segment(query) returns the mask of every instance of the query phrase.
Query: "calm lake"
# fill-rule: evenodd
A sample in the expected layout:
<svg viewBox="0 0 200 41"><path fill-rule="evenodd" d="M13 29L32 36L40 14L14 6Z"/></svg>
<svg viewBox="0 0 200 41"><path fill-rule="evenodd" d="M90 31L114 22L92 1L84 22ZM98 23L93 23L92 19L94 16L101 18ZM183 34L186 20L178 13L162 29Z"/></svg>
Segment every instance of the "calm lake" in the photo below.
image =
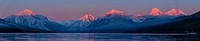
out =
<svg viewBox="0 0 200 41"><path fill-rule="evenodd" d="M200 41L200 39L199 35L183 34L156 34L154 33L155 34L149 33L138 33L136 34L132 33L134 34L128 33L129 34L121 33L1 33L0 36L0 41Z"/></svg>

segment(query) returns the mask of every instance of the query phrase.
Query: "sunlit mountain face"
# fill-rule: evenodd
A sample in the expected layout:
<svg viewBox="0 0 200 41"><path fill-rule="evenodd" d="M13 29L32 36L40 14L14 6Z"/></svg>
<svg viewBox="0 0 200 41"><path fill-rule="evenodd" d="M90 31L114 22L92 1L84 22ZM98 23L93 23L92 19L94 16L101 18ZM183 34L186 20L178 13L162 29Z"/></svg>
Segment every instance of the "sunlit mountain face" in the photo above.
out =
<svg viewBox="0 0 200 41"><path fill-rule="evenodd" d="M85 14L84 16L80 18L80 20L87 21L91 21L95 20L95 17L93 15L89 14Z"/></svg>
<svg viewBox="0 0 200 41"><path fill-rule="evenodd" d="M112 10L106 13L106 15L109 15L107 16L116 14L120 15L122 15L126 14L122 11L114 9L112 9Z"/></svg>
<svg viewBox="0 0 200 41"><path fill-rule="evenodd" d="M85 32L85 31L89 29L87 28L91 28L87 26L91 25L92 22L95 21L96 18L91 14L86 14L81 17L79 18L81 19L69 20L64 20L57 23L59 23L64 26L68 28L70 30L68 31L79 32Z"/></svg>
<svg viewBox="0 0 200 41"><path fill-rule="evenodd" d="M161 16L165 14L157 8L153 8L149 14L149 15L154 16Z"/></svg>
<svg viewBox="0 0 200 41"><path fill-rule="evenodd" d="M175 9L175 8L170 10L165 13L164 13L160 10L157 8L153 8L149 14L149 15L154 16L175 16L186 15L190 15L188 14L187 14L181 10L177 9Z"/></svg>
<svg viewBox="0 0 200 41"><path fill-rule="evenodd" d="M25 15L36 15L34 12L28 9L26 9L22 11L18 14L17 13L18 16Z"/></svg>
<svg viewBox="0 0 200 41"><path fill-rule="evenodd" d="M178 9L172 9L167 12L165 14L170 16L174 16L183 15L188 15L186 13Z"/></svg>

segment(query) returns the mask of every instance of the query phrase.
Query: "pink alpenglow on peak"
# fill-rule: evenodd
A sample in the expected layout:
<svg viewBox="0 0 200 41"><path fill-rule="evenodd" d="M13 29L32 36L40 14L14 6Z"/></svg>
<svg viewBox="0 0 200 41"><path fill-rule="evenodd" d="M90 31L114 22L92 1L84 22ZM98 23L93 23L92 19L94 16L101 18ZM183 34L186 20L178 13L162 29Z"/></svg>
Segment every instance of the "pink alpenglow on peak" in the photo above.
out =
<svg viewBox="0 0 200 41"><path fill-rule="evenodd" d="M124 13L125 12L121 11L115 9L112 9L112 10L106 13L106 15L111 15L115 14L124 15Z"/></svg>
<svg viewBox="0 0 200 41"><path fill-rule="evenodd" d="M170 16L174 16L183 15L188 15L186 13L178 9L172 9L167 12L165 14Z"/></svg>
<svg viewBox="0 0 200 41"><path fill-rule="evenodd" d="M160 16L164 15L163 12L162 12L157 8L153 8L150 13L149 15L154 16Z"/></svg>
<svg viewBox="0 0 200 41"><path fill-rule="evenodd" d="M22 11L18 14L16 14L20 16L21 15L34 15L36 14L32 11L28 9L26 9Z"/></svg>
<svg viewBox="0 0 200 41"><path fill-rule="evenodd" d="M93 15L89 14L85 14L84 16L80 18L80 20L87 21L91 21L95 20L95 17Z"/></svg>

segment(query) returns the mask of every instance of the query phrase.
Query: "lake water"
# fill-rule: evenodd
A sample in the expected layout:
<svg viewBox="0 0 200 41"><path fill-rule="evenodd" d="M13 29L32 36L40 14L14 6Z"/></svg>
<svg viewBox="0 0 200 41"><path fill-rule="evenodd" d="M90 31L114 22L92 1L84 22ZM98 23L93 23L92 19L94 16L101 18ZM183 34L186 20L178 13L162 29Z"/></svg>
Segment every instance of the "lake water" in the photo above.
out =
<svg viewBox="0 0 200 41"><path fill-rule="evenodd" d="M182 34L158 34L144 33L138 34L140 33L134 34L132 34L128 33L130 34L120 33L20 33L22 34L18 33L1 33L0 36L0 41L200 41L199 35Z"/></svg>

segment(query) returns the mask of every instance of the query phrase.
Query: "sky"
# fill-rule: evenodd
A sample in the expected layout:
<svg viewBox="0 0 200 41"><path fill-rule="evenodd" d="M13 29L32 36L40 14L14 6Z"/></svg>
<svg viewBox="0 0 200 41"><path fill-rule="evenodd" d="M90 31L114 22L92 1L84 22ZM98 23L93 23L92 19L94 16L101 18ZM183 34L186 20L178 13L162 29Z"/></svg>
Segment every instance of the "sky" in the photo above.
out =
<svg viewBox="0 0 200 41"><path fill-rule="evenodd" d="M25 9L29 9L33 11L37 14L43 15L48 17L49 19L56 20L65 20L78 19L84 15L85 14L91 14L97 17L105 16L106 12L107 12L113 9L121 10L121 11L125 12L126 15L133 15L138 13L143 14L149 14L150 10L153 8L159 8L162 12L166 12L170 10L171 9L176 8L181 10L188 14L192 14L198 11L200 11L200 0L0 0L0 18L4 18L8 16L17 14L21 11Z"/></svg>

